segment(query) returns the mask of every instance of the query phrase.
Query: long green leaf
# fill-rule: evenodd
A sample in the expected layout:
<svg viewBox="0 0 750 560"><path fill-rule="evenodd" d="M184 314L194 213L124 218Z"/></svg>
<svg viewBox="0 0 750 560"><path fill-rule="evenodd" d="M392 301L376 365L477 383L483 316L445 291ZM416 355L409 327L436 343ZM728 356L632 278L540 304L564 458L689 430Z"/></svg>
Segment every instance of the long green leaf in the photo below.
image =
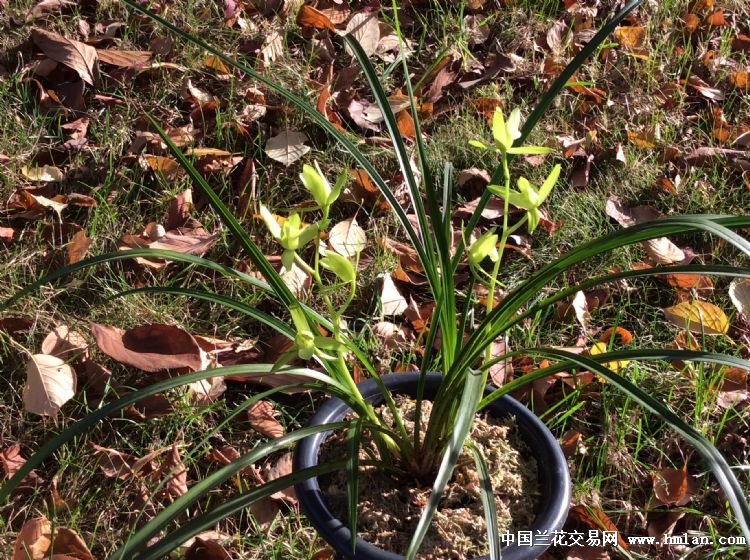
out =
<svg viewBox="0 0 750 560"><path fill-rule="evenodd" d="M508 323L505 330L527 318L532 317L541 310L578 292L605 284L627 279L649 277L655 277L667 275L693 275L718 276L736 278L750 278L750 268L721 265L688 265L666 266L621 271L591 278L573 286L556 291L555 294L536 303L525 311L519 314Z"/></svg>
<svg viewBox="0 0 750 560"><path fill-rule="evenodd" d="M556 349L541 348L531 350L530 353L553 359L563 360L570 364L574 364L599 375L644 408L659 417L686 440L702 457L714 474L726 497L746 539L750 542L750 508L742 487L721 453L710 441L685 422L670 409L624 377L614 372L600 363L587 357Z"/></svg>
<svg viewBox="0 0 750 560"><path fill-rule="evenodd" d="M266 281L272 288L274 292L289 309L297 307L301 308L297 299L292 293L279 274L273 267L263 253L251 239L242 226L202 176L178 147L174 143L169 136L151 116L147 115L151 123L183 169L200 189L202 193L208 200L211 206L219 216L222 222L230 231L249 255L255 266L259 269Z"/></svg>
<svg viewBox="0 0 750 560"><path fill-rule="evenodd" d="M220 273L225 276L235 277L268 293L273 293L270 287L265 283L247 274L204 258L188 254L168 250L158 249L141 248L110 253L94 256L60 268L43 276L38 280L25 286L3 302L0 306L0 310L7 308L25 296L42 286L80 270L84 270L100 264L115 261L132 259L138 257L156 259L163 259L196 265L211 269Z"/></svg>
<svg viewBox="0 0 750 560"><path fill-rule="evenodd" d="M307 427L274 439L261 445L194 483L187 493L181 496L160 512L143 527L130 536L127 542L110 556L110 560L125 560L144 545L154 536L160 532L173 520L185 512L187 508L218 486L246 467L250 466L273 453L287 447L305 437L324 431L342 429L348 426L350 422L346 421Z"/></svg>
<svg viewBox="0 0 750 560"><path fill-rule="evenodd" d="M338 461L304 469L276 479L248 492L227 500L217 507L210 511L193 519L175 531L166 536L137 556L137 560L160 560L166 557L172 551L191 538L212 527L222 520L241 511L259 500L304 480L332 472L339 471L345 467L345 461Z"/></svg>
<svg viewBox="0 0 750 560"><path fill-rule="evenodd" d="M289 385L282 385L254 395L246 399L236 407L210 430L204 434L202 438L198 441L193 443L192 447L187 456L188 460L193 458L202 451L212 438L241 413L257 402L275 394L291 388L298 388L298 385L291 384ZM167 474L151 492L150 498L156 497L171 479L171 475ZM139 527L141 516L146 510L141 510L134 521L131 524L132 527ZM129 539L134 538L136 534L129 533L126 542L121 546L127 546ZM166 508L168 509L173 506L175 502Z"/></svg>
<svg viewBox="0 0 750 560"><path fill-rule="evenodd" d="M111 297L115 298L146 293L163 293L190 297L214 303L240 312L259 321L275 330L288 338L293 339L297 333L287 324L264 312L233 298L215 293L192 289L173 286L156 286L150 287L146 287L136 288L120 292Z"/></svg>
<svg viewBox="0 0 750 560"><path fill-rule="evenodd" d="M271 373L271 364L241 364L196 372L167 379L129 394L90 413L85 417L77 421L58 435L49 440L26 461L13 476L0 487L0 503L5 503L12 493L29 473L63 445L75 437L86 432L101 420L146 397L183 385L218 376L244 376L255 379L282 374L290 374L302 376L322 383L328 387L328 391L337 393L339 397L346 398L346 390L330 377L322 373L305 368L287 368Z"/></svg>
<svg viewBox="0 0 750 560"><path fill-rule="evenodd" d="M694 361L704 363L710 363L750 370L750 361L730 355L699 351L672 349L630 349L613 351L587 357L597 363L606 363L616 361ZM566 362L557 364L529 372L508 382L482 399L478 406L479 411L495 400L518 389L534 381L556 373L570 369L570 364ZM521 356L536 352L536 349L522 349L507 353L482 365L482 368L489 368L496 363L514 356Z"/></svg>
<svg viewBox="0 0 750 560"><path fill-rule="evenodd" d="M420 236L410 240L424 269L428 281L434 294L439 293L434 256L434 247L432 230L426 216L419 187L412 170L410 160L406 150L394 115L376 72L369 59L359 43L353 35L347 34L343 38L358 60L378 106L383 116L385 124L392 141L399 166L408 187L412 204L415 211L420 232ZM401 222L409 222L405 212L396 199L392 195L387 200Z"/></svg>
<svg viewBox="0 0 750 560"><path fill-rule="evenodd" d="M481 451L473 441L469 440L467 446L473 456L477 472L480 482L481 497L483 505L485 520L487 527L487 537L489 546L490 560L501 560L501 549L495 500L492 482L487 465Z"/></svg>
<svg viewBox="0 0 750 560"><path fill-rule="evenodd" d="M359 499L359 460L360 446L362 434L363 422L360 417L354 425L349 428L347 435L347 459L346 464L349 525L350 532L352 536L352 553L356 553L356 546L357 524Z"/></svg>
<svg viewBox="0 0 750 560"><path fill-rule="evenodd" d="M446 449L443 455L428 503L423 510L406 553L406 560L414 560L420 546L426 535L433 517L437 509L446 485L452 475L454 467L462 449L465 440L470 431L475 415L476 409L482 394L483 384L483 376L478 372L469 371L465 381L455 424L452 428L451 435Z"/></svg>
<svg viewBox="0 0 750 560"><path fill-rule="evenodd" d="M468 366L479 357L484 348L507 329L507 321L511 320L520 308L528 304L542 288L574 265L617 248L654 238L692 231L702 230L711 232L725 239L750 256L750 243L727 228L750 226L750 217L684 215L666 217L619 230L579 246L540 269L508 294L485 318L460 351L453 369L448 375L448 382L452 385L457 372Z"/></svg>

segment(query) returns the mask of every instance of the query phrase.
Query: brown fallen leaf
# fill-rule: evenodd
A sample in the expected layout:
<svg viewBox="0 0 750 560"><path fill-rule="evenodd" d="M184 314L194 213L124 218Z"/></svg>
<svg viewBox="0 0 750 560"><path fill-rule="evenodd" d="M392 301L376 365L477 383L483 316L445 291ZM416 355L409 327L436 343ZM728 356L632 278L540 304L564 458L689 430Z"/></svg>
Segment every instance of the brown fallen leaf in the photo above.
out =
<svg viewBox="0 0 750 560"><path fill-rule="evenodd" d="M627 48L636 49L640 48L643 46L646 34L646 28L639 26L621 26L616 28L613 34L614 39L622 46Z"/></svg>
<svg viewBox="0 0 750 560"><path fill-rule="evenodd" d="M662 310L668 320L680 328L683 328L695 334L718 335L722 335L727 333L729 328L729 322L727 317L723 310L715 305L699 300L683 301L674 306Z"/></svg>
<svg viewBox="0 0 750 560"><path fill-rule="evenodd" d="M284 130L277 135L271 138L266 142L265 149L267 155L272 159L279 162L288 167L312 149L304 143L308 140L304 133L292 130Z"/></svg>
<svg viewBox="0 0 750 560"><path fill-rule="evenodd" d="M109 49L96 49L100 62L111 65L126 68L135 67L147 64L152 57L152 53L148 51Z"/></svg>
<svg viewBox="0 0 750 560"><path fill-rule="evenodd" d="M660 503L667 506L684 506L691 500L694 492L697 485L694 477L687 472L687 463L684 463L682 468L678 469L674 468L664 468L657 472L652 474L652 478L654 487L654 497Z"/></svg>
<svg viewBox="0 0 750 560"><path fill-rule="evenodd" d="M509 380L513 372L513 366L510 358L505 358L489 368L489 376L493 384L497 387L502 387L507 380ZM502 338L492 343L491 350L491 358L495 359L509 352L509 347L506 339Z"/></svg>
<svg viewBox="0 0 750 560"><path fill-rule="evenodd" d="M291 474L292 470L292 453L288 452L277 459L273 464L267 465L264 469L264 479L269 482L286 475ZM297 497L293 485L269 496L275 500L285 501L293 505L297 504Z"/></svg>
<svg viewBox="0 0 750 560"><path fill-rule="evenodd" d="M715 390L716 396L716 405L720 408L725 410L731 408L748 399L748 371L741 368L727 368L723 371L723 375L719 385Z"/></svg>
<svg viewBox="0 0 750 560"><path fill-rule="evenodd" d="M23 388L23 398L25 410L34 414L55 416L61 407L75 395L77 382L76 375L72 367L57 357L44 354L35 354L30 357L26 369L26 382Z"/></svg>
<svg viewBox="0 0 750 560"><path fill-rule="evenodd" d="M390 273L385 273L383 279L383 284L380 296L382 308L382 313L387 316L400 315L407 309L408 303L396 286Z"/></svg>
<svg viewBox="0 0 750 560"><path fill-rule="evenodd" d="M51 560L62 560L66 558L73 560L95 560L88 547L79 534L72 529L61 527L55 529Z"/></svg>
<svg viewBox="0 0 750 560"><path fill-rule="evenodd" d="M186 367L194 371L205 369L206 363L205 353L191 335L179 327L162 324L149 324L126 330L111 326L92 323L91 329L100 350L115 360L140 369L151 372Z"/></svg>
<svg viewBox="0 0 750 560"><path fill-rule="evenodd" d="M352 16L347 25L345 32L350 33L357 39L365 53L370 56L376 52L380 38L380 28L378 23L377 12L361 12ZM353 54L347 45L346 49L349 54L353 56Z"/></svg>
<svg viewBox="0 0 750 560"><path fill-rule="evenodd" d="M264 435L271 438L277 438L282 436L285 432L283 427L280 422L276 419L276 412L272 402L262 400L255 403L248 408L246 412L246 418L251 428Z"/></svg>
<svg viewBox="0 0 750 560"><path fill-rule="evenodd" d="M737 88L746 91L750 91L750 72L746 71L735 71L730 75L729 80L732 85Z"/></svg>
<svg viewBox="0 0 750 560"><path fill-rule="evenodd" d="M233 560L230 555L218 542L211 540L205 540L200 537L196 537L193 543L185 553L184 560Z"/></svg>
<svg viewBox="0 0 750 560"><path fill-rule="evenodd" d="M573 546L568 551L565 560L610 560L610 555L604 547L586 546Z"/></svg>
<svg viewBox="0 0 750 560"><path fill-rule="evenodd" d="M51 524L47 518L43 516L31 519L25 523L19 532L15 541L11 560L46 560L52 543L52 528Z"/></svg>
<svg viewBox="0 0 750 560"><path fill-rule="evenodd" d="M681 80L681 83L685 83L706 98L711 100L720 101L725 98L725 94L720 90L711 86L696 75L691 75L687 81Z"/></svg>
<svg viewBox="0 0 750 560"><path fill-rule="evenodd" d="M57 357L66 362L75 361L88 358L88 343L86 339L80 332L71 330L66 325L60 325L47 335L41 345L42 353Z"/></svg>
<svg viewBox="0 0 750 560"><path fill-rule="evenodd" d="M193 230L189 228L179 228L175 230L167 231L157 224L153 224L153 227L147 229L147 235L126 235L121 238L120 250L148 247L154 249L164 249L199 256L203 255L218 239L218 234L196 233L201 230ZM152 258L135 257L135 261L140 264L157 269L162 268L171 261Z"/></svg>
<svg viewBox="0 0 750 560"><path fill-rule="evenodd" d="M82 260L85 256L93 242L93 240L87 237L84 231L82 230L73 235L71 241L67 247L67 264L73 264Z"/></svg>
<svg viewBox="0 0 750 560"><path fill-rule="evenodd" d="M38 28L34 28L30 31L34 43L50 58L73 69L83 81L93 86L97 83L99 78L98 57L96 49L84 43L66 38L55 33Z"/></svg>
<svg viewBox="0 0 750 560"><path fill-rule="evenodd" d="M0 240L7 242L12 240L15 235L15 229L8 227L0 227Z"/></svg>
<svg viewBox="0 0 750 560"><path fill-rule="evenodd" d="M181 460L178 446L174 444L167 455L162 466L162 471L166 473L169 477L165 485L164 492L168 495L176 498L185 494L188 492L187 475L187 470Z"/></svg>
<svg viewBox="0 0 750 560"><path fill-rule="evenodd" d="M750 279L744 279L742 280L735 280L730 284L729 293L730 298L738 311L748 318L750 318Z"/></svg>
<svg viewBox="0 0 750 560"><path fill-rule="evenodd" d="M23 166L21 169L21 173L27 178L33 181L52 182L58 182L64 180L64 174L58 167L50 165L44 165L39 167L33 167Z"/></svg>
<svg viewBox="0 0 750 560"><path fill-rule="evenodd" d="M16 474L26 461L21 454L21 445L17 443L0 451L0 465L7 480ZM44 484L45 480L37 474L35 470L31 470L24 478L15 492L21 493L30 493Z"/></svg>
<svg viewBox="0 0 750 560"><path fill-rule="evenodd" d="M618 545L629 551L629 546L610 518L601 510L597 508L589 507L582 505L575 505L569 512L568 519L572 519L592 529L599 530L609 531L617 533Z"/></svg>
<svg viewBox="0 0 750 560"><path fill-rule="evenodd" d="M328 241L334 251L348 258L356 257L364 248L367 242L367 237L365 232L358 223L355 217L340 222L331 228L329 234Z"/></svg>
<svg viewBox="0 0 750 560"><path fill-rule="evenodd" d="M302 5L297 15L296 22L301 27L311 27L315 29L328 29L333 32L337 31L330 19L325 14L309 5Z"/></svg>

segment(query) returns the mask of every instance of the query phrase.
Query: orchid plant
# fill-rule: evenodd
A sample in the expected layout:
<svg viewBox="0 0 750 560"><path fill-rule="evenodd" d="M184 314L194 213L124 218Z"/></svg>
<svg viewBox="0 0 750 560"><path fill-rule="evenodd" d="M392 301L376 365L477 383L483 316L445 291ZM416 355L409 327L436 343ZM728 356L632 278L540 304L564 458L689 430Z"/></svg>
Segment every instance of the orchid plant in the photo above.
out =
<svg viewBox="0 0 750 560"><path fill-rule="evenodd" d="M111 559L158 559L217 521L297 481L342 468L341 464L322 465L288 475L235 497L175 528L171 525L188 507L246 466L313 433L345 428L358 433L369 427L381 453L384 468L405 480L431 479L432 491L407 551L406 559L414 560L469 433L476 412L495 399L539 378L561 371L589 370L659 417L698 451L718 480L743 532L750 538L750 509L735 474L713 444L656 398L608 366L628 360L690 360L750 369L750 362L736 357L708 352L637 348L582 356L551 348L522 348L501 356L490 356L491 343L507 335L524 320L580 290L623 279L666 274L709 274L750 278L750 268L693 264L609 273L548 294L547 287L560 274L591 257L649 239L685 232L708 231L750 256L750 243L729 228L750 227L750 217L708 216L672 216L620 230L574 248L521 280L500 277L507 237L524 226L530 233L538 229L542 206L560 177L560 165L555 165L540 188L521 176L513 183L511 172L512 158L519 154L549 154L550 148L524 145L525 139L569 79L640 0L632 0L597 33L558 77L522 125L521 110L513 109L507 117L499 110L493 115L491 144L473 140L471 145L496 153L499 161L474 213L463 226L463 236L454 252L451 247L453 171L446 165L441 189L427 157L406 62L402 56L405 85L415 126L414 152L422 180L418 181L388 99L368 57L352 34L342 39L359 61L393 143L393 152L410 193L410 210L418 217L414 225L384 179L346 133L339 130L311 105L250 67L228 56L197 37L191 36L132 0L123 0L130 8L207 51L288 100L334 139L367 174L386 200L421 263L435 306L425 338L414 426L419 426L425 373L437 369L444 375L425 431L407 432L388 391L381 383L383 397L395 420L392 428L362 398L349 369L355 359L376 382L380 378L366 351L357 345L344 320L357 286L357 259L322 250L321 234L330 224L330 209L341 193L348 174L342 173L332 187L318 166L304 165L300 179L316 204L317 219L305 226L298 211L281 221L262 205L259 212L271 237L282 247L282 267L298 266L311 275L325 309L318 311L296 297L217 194L157 123L151 123L263 277L265 281L206 259L162 250L140 249L97 256L61 269L27 287L5 303L6 307L33 289L72 272L103 263L141 256L158 257L208 268L237 279L279 301L286 310L285 320L223 295L170 286L138 288L124 293L165 292L205 299L244 314L291 339L294 345L275 364L246 364L203 371L172 378L124 396L90 413L40 448L0 490L0 502L6 500L28 472L59 448L107 416L149 395L216 375L266 376L292 372L305 378L303 385L343 399L360 420L299 430L263 444L204 478L131 535ZM521 376L483 397L489 370L494 364L520 354L548 359L551 364ZM502 226L482 233L467 247L483 210L493 195L503 198L505 209ZM476 310L471 287L476 280L488 286L485 310ZM472 272L469 289L456 290L456 269L467 261ZM332 282L347 287L345 302L337 306L326 296ZM236 409L233 415L284 387L254 395ZM503 280L512 288L500 302L494 302L495 286ZM489 539L490 558L500 558L500 543ZM515 222L510 222L510 205L525 211ZM295 357L317 368L288 366ZM481 454L474 454L478 472L486 471ZM356 506L350 513L351 531L356 534ZM356 461L347 461L352 477L356 478ZM488 526L497 526L491 510L487 512ZM437 335L441 341L439 352L432 349ZM395 32L401 35L396 16Z"/></svg>

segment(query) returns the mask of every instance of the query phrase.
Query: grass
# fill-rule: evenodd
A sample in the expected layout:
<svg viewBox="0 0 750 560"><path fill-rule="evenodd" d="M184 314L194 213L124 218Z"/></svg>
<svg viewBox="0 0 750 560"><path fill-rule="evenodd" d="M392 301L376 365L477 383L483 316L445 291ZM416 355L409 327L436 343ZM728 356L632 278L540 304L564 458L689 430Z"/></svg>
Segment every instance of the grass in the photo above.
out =
<svg viewBox="0 0 750 560"><path fill-rule="evenodd" d="M629 144L624 130L660 125L663 145L674 145L683 152L718 142L712 137L712 104L688 89L669 111L655 100L663 85L695 74L729 91L720 106L731 125L749 125L750 97L726 86L727 69L710 70L697 59L707 45L742 68L749 55L730 50L731 39L740 31L748 34L750 17L741 2L727 2L724 9L737 15L738 27L708 29L688 38L680 23L685 2L669 2L650 8L643 17L649 60L620 55L611 67L594 60L578 78L609 92L612 100L581 116L582 96L567 89L529 141L556 147L556 134L582 138L593 118L599 123L598 141L603 152L623 143L627 164L597 156L587 186L576 190L563 180L544 207L554 222L564 222L558 231L534 234L530 259L510 253L507 264L507 286L569 247L614 229L603 208L609 195L654 206L664 213L748 213L750 206L744 180L717 160L712 166L679 171L683 182L675 194L654 187L657 178L672 168L660 162L658 149L645 150ZM264 156L265 141L283 127L305 131L315 156L329 176L350 162L316 130L270 94L268 114L242 134L227 126L243 108L243 79L222 80L203 65L204 54L177 43L170 54L157 58L189 69L106 79L94 92L123 100L113 107L94 101L88 88L89 145L61 167L68 173L55 192L88 194L97 200L96 209L68 208L63 220L80 225L93 240L91 255L113 250L122 234L137 234L151 221L163 222L171 198L189 186L185 179L167 180L142 169L129 149L144 129L143 112L174 128L190 124L189 106L181 92L184 78L223 100L213 125L203 131L199 144L231 151L256 162L257 198L273 209L286 209L305 200L296 177L301 164L285 168ZM267 334L210 304L162 294L109 299L115 293L138 284L174 283L225 293L272 311L274 305L209 272L174 265L157 272L126 263L102 268L38 292L22 301L13 312L33 319L33 328L13 338L0 331L0 357L5 373L0 382L0 449L19 441L27 458L42 441L93 406L83 391L65 407L57 423L21 412L25 357L19 346L36 353L45 334L60 323L87 333L90 321L130 328L154 321L179 325L189 331L239 342L256 339L261 350ZM88 445L94 443L138 456L178 442L191 481L215 468L205 457L212 448L228 444L245 451L261 437L241 424L224 425L203 447L193 447L255 388L233 384L224 398L209 406L197 406L181 391L169 396L173 408L168 414L145 421L132 415L112 419L61 452L39 472L48 483L0 510L0 556L6 553L24 521L40 512L79 532L100 558L122 541L137 511L122 512L135 488L104 477ZM645 535L650 517L665 508L653 502L651 472L687 463L699 484L678 529L725 536L737 534L713 483L671 433L605 384L569 387L558 380L543 418L559 437L569 430L580 431L585 454L576 453L570 460L575 502L604 510L623 534ZM80 40L79 23L127 22L119 32L118 49L147 49L161 34L142 21L128 20L116 2L94 8L73 6L31 24L23 21L34 1L11 0L0 16L0 60L10 75L0 82L0 152L11 159L0 167L2 199L7 200L16 188L33 186L19 169L66 139L60 125L72 119L58 112L40 113L37 86L20 71L34 58L27 42L33 24ZM440 102L442 113L427 121L428 147L438 173L447 160L459 171L471 167L492 168L492 157L468 147L468 140L490 136L483 117L466 101L480 96L498 96L506 107L521 105L526 113L541 90L537 70L546 55L533 45L564 13L559 1L486 8L485 14L503 53L517 54L529 70L497 78L467 93L451 88ZM246 57L268 29L282 31L285 51L266 71L305 98L316 99L322 78L320 64L311 57L309 38L290 17L257 18L257 32L224 27L217 2L171 3L165 17L233 54ZM735 465L747 462L748 414L744 403L725 409L715 407L715 387L723 372L697 369L693 381L667 366L640 366L629 371L632 379L666 401L720 446ZM592 312L592 331L617 324L629 329L645 347L670 344L678 330L654 318L675 301L674 291L650 280L613 288L608 302ZM268 528L258 528L250 512L221 525L239 558L310 560L323 545L300 515L282 505L282 512ZM7 294L63 263L66 240L45 241L44 230L54 223L53 216L21 223L4 211L2 224L17 228L16 239L0 247L6 265L0 269L0 290ZM469 46L463 32L464 1L448 7L436 1L404 31L418 45L411 63L419 77L442 47L453 45L465 56L485 57L485 46ZM354 309L367 319L376 313L379 274L395 270L397 259L374 243L379 236L400 237L388 213L349 203L339 206L333 222L353 216L367 229L371 247ZM517 341L575 345L582 333L573 321L558 321L549 313L514 331L510 347ZM358 331L384 371L419 360L417 347L389 353L373 332L371 320L359 320ZM282 424L291 428L305 422L314 402L308 396L273 396ZM614 267L626 269L645 259L642 250L633 248L577 268L577 279ZM92 346L92 352L125 387L142 387L154 378L106 358ZM704 236L674 239L708 261L736 258ZM378 168L397 187L396 163L381 143L359 135ZM230 174L212 174L211 183L240 214L239 168ZM207 256L235 266L245 258L223 235ZM692 550L690 558L743 557L741 548ZM699 340L707 348L741 354L743 341ZM536 168L519 159L516 164L531 181L546 177L551 161ZM209 232L219 221L199 201L194 215ZM725 281L717 281L713 300L729 312ZM55 477L65 507L49 505L49 484ZM245 226L260 240L265 234L250 210ZM654 558L664 550L632 550L634 558ZM210 499L219 501L235 490L229 482ZM425 290L412 286L407 290L421 303ZM391 89L400 86L399 69L388 78ZM262 247L271 254L277 248L266 239ZM360 97L372 99L360 82ZM573 283L568 277L550 291ZM437 24L419 27L420 18ZM390 66L379 60L380 72Z"/></svg>

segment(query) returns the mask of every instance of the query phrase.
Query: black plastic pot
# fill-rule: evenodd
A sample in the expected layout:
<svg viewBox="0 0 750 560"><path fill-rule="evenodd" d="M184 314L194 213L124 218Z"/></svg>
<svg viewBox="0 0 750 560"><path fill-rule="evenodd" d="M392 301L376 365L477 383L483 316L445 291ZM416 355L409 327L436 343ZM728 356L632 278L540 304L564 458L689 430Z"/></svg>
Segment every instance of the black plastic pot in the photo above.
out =
<svg viewBox="0 0 750 560"><path fill-rule="evenodd" d="M515 416L522 438L537 461L542 501L533 526L526 529L532 531L532 535L545 534L551 539L553 531L559 530L565 522L569 506L571 488L569 474L565 458L555 437L536 416L516 400L506 396L494 401L487 409L494 417ZM352 555L351 533L345 524L332 514L322 495L317 479L313 478L296 485L295 489L303 510L322 538L347 559L362 560L403 560L403 556L382 550L357 537L356 555ZM317 465L320 446L331 432L321 432L300 441L295 448L293 469L297 470ZM382 380L392 393L416 397L418 373L398 373L383 376ZM341 420L351 409L339 399L330 399L321 406L307 425L318 425ZM531 546L508 545L502 549L502 560L529 560L538 558L549 546L538 541ZM376 406L382 403L383 399L377 384L371 379L359 384L359 389L366 400ZM424 395L427 400L436 394L442 378L440 374L427 374ZM489 560L488 555L474 560ZM488 386L485 393L492 391Z"/></svg>

